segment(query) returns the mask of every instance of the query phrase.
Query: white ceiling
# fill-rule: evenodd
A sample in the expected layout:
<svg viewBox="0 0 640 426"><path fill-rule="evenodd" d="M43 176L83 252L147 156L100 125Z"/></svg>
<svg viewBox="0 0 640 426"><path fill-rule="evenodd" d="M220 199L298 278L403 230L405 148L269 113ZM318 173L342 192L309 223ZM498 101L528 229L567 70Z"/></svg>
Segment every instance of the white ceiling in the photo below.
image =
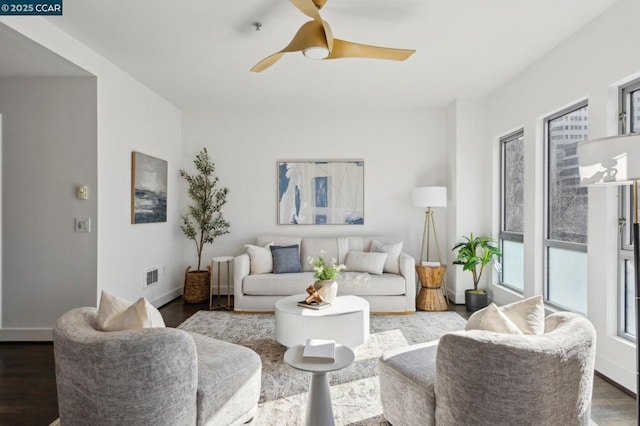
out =
<svg viewBox="0 0 640 426"><path fill-rule="evenodd" d="M286 0L185 0L179 1L137 0L64 0L64 16L47 19L104 56L183 110L221 108L294 108L307 107L330 108L417 108L445 106L455 99L483 96L509 80L617 1L616 0L329 0L320 13L330 24L336 37L356 42L398 48L417 49L416 53L405 62L362 59L319 61L306 59L300 54L288 54L271 68L259 74L249 72L250 68L264 57L284 47L302 24L310 20ZM262 22L262 31L256 31L251 24L256 21Z"/></svg>

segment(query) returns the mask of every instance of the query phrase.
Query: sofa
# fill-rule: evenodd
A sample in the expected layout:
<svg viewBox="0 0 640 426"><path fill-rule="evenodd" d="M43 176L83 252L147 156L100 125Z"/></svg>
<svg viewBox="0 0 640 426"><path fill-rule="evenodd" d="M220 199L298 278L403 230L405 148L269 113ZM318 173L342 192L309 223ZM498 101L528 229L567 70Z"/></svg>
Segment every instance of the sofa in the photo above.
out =
<svg viewBox="0 0 640 426"><path fill-rule="evenodd" d="M424 425L589 425L595 355L596 335L594 328L588 320L574 313L562 312L549 315L544 320L544 333L535 335L502 333L483 330L460 331L446 334L438 341L413 345L385 352L379 361L380 396L385 419L395 426Z"/></svg>
<svg viewBox="0 0 640 426"><path fill-rule="evenodd" d="M60 425L240 425L252 419L256 411L261 387L261 359L255 352L245 347L172 328L141 328L132 330L104 332L97 329L97 308L85 307L71 310L61 316L54 325L53 336Z"/></svg>
<svg viewBox="0 0 640 426"><path fill-rule="evenodd" d="M371 313L410 313L416 310L416 294L415 261L413 257L401 251L402 243L379 237L308 237L263 235L256 238L255 245L246 245L248 252L234 258L233 284L234 288L234 311L239 312L273 312L277 299L296 294L306 294L305 289L314 283L313 265L308 261L309 257L316 259L321 256L329 263L333 258L340 264L354 267L342 272L338 278L338 295L356 295L368 300ZM290 247L297 246L301 268L301 272L285 273L276 273L268 267L259 269L252 251L260 253L275 247ZM384 257L384 267L380 271L378 261L382 253L387 253ZM369 257L377 259L369 265Z"/></svg>

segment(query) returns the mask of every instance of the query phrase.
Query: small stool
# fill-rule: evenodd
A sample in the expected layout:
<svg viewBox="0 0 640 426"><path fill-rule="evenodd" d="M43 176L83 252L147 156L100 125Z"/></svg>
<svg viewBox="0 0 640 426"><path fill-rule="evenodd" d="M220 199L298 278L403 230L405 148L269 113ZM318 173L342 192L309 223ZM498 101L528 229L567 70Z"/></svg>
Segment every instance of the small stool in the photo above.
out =
<svg viewBox="0 0 640 426"><path fill-rule="evenodd" d="M442 289L443 280L446 269L446 265L432 266L428 266L416 264L416 270L421 284L421 288L418 295L416 303L416 307L421 310L430 311L446 311L448 308L448 304Z"/></svg>
<svg viewBox="0 0 640 426"><path fill-rule="evenodd" d="M231 256L212 257L212 270L210 284L210 299L209 310L221 309L230 310L232 309L230 297L230 265L234 258ZM226 263L227 275L227 305L220 303L220 279L222 263ZM213 307L213 298L214 278L216 266L217 264L217 305Z"/></svg>

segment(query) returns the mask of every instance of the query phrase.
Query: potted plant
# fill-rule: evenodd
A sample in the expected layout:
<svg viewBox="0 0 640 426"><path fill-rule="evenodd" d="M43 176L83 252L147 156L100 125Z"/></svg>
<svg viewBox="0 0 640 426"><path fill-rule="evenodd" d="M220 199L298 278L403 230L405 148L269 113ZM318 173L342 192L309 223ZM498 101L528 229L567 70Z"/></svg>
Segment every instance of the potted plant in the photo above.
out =
<svg viewBox="0 0 640 426"><path fill-rule="evenodd" d="M215 167L214 163L210 158L206 148L203 148L196 156L194 162L197 173L190 174L183 170L179 171L180 175L187 183L189 196L193 202L188 208L187 213L181 216L182 221L181 228L186 237L195 243L197 254L197 269L192 272L190 264L185 271L185 281L183 294L184 300L190 303L197 303L209 299L210 267L205 270L201 270L202 251L205 244L212 244L217 237L227 233L230 225L224 218L221 210L227 201L228 188L217 188L219 178L214 175Z"/></svg>
<svg viewBox="0 0 640 426"><path fill-rule="evenodd" d="M487 306L487 294L485 290L477 288L486 265L502 256L502 254L498 247L491 244L495 241L491 238L486 236L476 237L471 232L468 237L463 235L465 241L459 242L453 247L452 251L457 251L457 256L453 264L458 265L462 265L464 271L471 271L473 278L474 288L465 291L465 301L467 312L473 312Z"/></svg>
<svg viewBox="0 0 640 426"><path fill-rule="evenodd" d="M316 260L311 257L308 258L309 263L313 265L314 277L316 280L314 284L314 288L323 298L328 303L333 303L334 300L337 294L337 282L335 281L341 270L347 269L343 264L338 265L335 258L332 259L330 264L327 264L322 256L325 252L321 250L321 254Z"/></svg>

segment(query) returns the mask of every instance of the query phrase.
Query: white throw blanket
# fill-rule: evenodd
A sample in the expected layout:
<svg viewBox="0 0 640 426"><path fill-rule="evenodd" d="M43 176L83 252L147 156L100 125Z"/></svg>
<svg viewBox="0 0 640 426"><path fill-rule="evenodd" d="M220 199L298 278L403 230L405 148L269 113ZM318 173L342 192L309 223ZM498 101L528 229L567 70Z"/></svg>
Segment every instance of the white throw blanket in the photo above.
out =
<svg viewBox="0 0 640 426"><path fill-rule="evenodd" d="M343 272L339 274L336 280L339 287L342 286L352 289L359 289L368 288L370 281L370 277L368 273L358 272Z"/></svg>

